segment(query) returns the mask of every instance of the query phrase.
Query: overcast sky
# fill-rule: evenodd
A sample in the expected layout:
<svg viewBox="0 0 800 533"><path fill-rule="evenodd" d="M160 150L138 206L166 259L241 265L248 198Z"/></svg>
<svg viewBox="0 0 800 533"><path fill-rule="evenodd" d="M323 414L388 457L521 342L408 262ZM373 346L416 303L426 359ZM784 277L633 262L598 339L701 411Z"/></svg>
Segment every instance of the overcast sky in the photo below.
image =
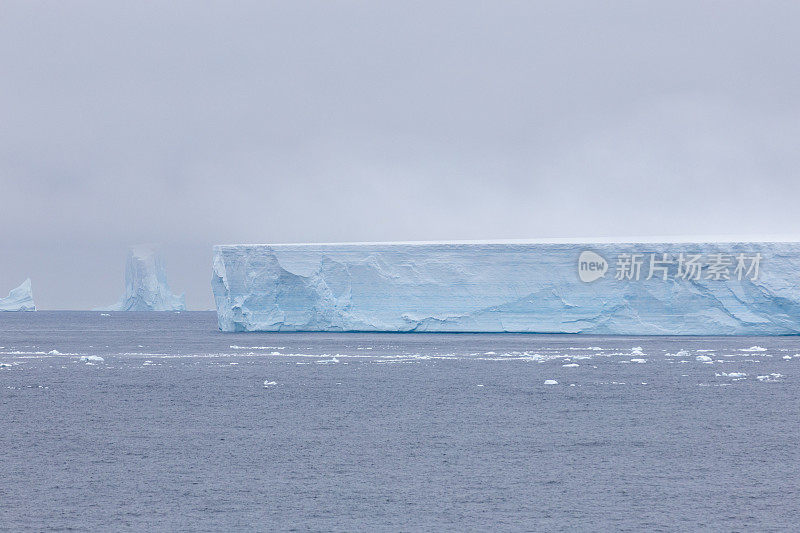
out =
<svg viewBox="0 0 800 533"><path fill-rule="evenodd" d="M800 234L800 2L607 2L264 2L49 2L1 0L0 17L0 294L31 276L37 307L78 309L113 303L122 294L125 251L133 243L160 243L173 291L186 293L190 309L212 308L210 250L214 243L529 238L625 235Z"/></svg>

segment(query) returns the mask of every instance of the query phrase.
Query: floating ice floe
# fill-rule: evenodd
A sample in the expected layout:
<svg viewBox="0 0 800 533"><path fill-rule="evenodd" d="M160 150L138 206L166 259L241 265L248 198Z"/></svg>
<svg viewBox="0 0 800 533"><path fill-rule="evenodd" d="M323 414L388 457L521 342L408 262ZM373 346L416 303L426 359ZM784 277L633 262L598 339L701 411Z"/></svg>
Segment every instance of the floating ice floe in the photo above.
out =
<svg viewBox="0 0 800 533"><path fill-rule="evenodd" d="M48 355L63 355L62 353L57 350L54 349L49 352L48 351Z"/></svg>
<svg viewBox="0 0 800 533"><path fill-rule="evenodd" d="M704 355L699 355L695 357L696 361L705 363L709 364L713 364L713 361L711 357Z"/></svg>
<svg viewBox="0 0 800 533"><path fill-rule="evenodd" d="M273 381L265 380L263 383L264 388L272 386L277 385L277 382Z"/></svg>
<svg viewBox="0 0 800 533"><path fill-rule="evenodd" d="M646 363L647 360L642 358L634 358L630 360L633 363L643 364Z"/></svg>
<svg viewBox="0 0 800 533"><path fill-rule="evenodd" d="M666 353L665 355L668 357L688 357L690 356L690 352L684 349L681 349L674 353ZM700 351L702 350L697 350Z"/></svg>
<svg viewBox="0 0 800 533"><path fill-rule="evenodd" d="M6 363L0 363L0 368L9 368L13 366L12 364Z"/></svg>
<svg viewBox="0 0 800 533"><path fill-rule="evenodd" d="M757 379L762 382L773 382L778 381L785 376L779 373L772 373L768 375L759 375L758 374Z"/></svg>
<svg viewBox="0 0 800 533"><path fill-rule="evenodd" d="M749 348L745 348L738 350L741 352L762 352L767 351L767 349L763 347L757 346L752 346Z"/></svg>
<svg viewBox="0 0 800 533"><path fill-rule="evenodd" d="M570 368L579 367L580 365L576 363L570 363L566 364L563 364L562 367L566 368Z"/></svg>
<svg viewBox="0 0 800 533"><path fill-rule="evenodd" d="M99 362L103 362L105 358L98 356L93 355L90 355L86 356L81 356L80 358L80 362L89 363Z"/></svg>
<svg viewBox="0 0 800 533"><path fill-rule="evenodd" d="M633 347L631 350L631 354L634 355L645 355L641 346L636 346L638 347Z"/></svg>
<svg viewBox="0 0 800 533"><path fill-rule="evenodd" d="M547 380L545 380L544 383L546 385L556 385L559 383L555 380L549 379Z"/></svg>
<svg viewBox="0 0 800 533"><path fill-rule="evenodd" d="M719 373L715 373L716 378L717 377L726 377L740 379L738 378L743 378L747 376L747 374L742 372L731 372L727 373L725 372L721 372Z"/></svg>
<svg viewBox="0 0 800 533"><path fill-rule="evenodd" d="M339 363L339 362L338 358L334 356L331 359L321 360L316 361L317 364L332 364Z"/></svg>
<svg viewBox="0 0 800 533"><path fill-rule="evenodd" d="M280 350L285 349L285 347L271 346L248 346L230 345L230 349L243 350Z"/></svg>
<svg viewBox="0 0 800 533"><path fill-rule="evenodd" d="M787 360L791 360L793 357L789 355L784 355L782 358L782 359Z"/></svg>

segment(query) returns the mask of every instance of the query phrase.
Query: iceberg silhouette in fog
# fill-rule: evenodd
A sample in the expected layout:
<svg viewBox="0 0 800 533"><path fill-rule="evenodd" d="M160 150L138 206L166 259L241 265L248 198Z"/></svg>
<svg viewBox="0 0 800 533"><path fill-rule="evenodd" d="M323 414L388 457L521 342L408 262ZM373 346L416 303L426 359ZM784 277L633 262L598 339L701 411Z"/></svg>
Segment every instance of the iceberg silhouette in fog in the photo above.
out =
<svg viewBox="0 0 800 533"><path fill-rule="evenodd" d="M178 311L185 310L185 295L177 296L171 293L166 277L164 263L160 256L148 247L138 246L130 249L127 258L125 274L125 293L117 303L108 307L94 309L102 311Z"/></svg>

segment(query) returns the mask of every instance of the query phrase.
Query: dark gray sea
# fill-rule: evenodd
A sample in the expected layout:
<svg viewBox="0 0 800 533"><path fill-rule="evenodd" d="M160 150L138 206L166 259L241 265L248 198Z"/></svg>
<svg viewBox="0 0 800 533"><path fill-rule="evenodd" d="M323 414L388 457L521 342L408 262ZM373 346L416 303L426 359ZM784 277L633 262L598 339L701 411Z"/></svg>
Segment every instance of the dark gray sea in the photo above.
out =
<svg viewBox="0 0 800 533"><path fill-rule="evenodd" d="M800 521L800 339L793 337L614 337L460 334L228 334L217 331L215 313L140 313L40 312L0 314L0 529L12 531L266 531L271 530L320 531L798 531Z"/></svg>

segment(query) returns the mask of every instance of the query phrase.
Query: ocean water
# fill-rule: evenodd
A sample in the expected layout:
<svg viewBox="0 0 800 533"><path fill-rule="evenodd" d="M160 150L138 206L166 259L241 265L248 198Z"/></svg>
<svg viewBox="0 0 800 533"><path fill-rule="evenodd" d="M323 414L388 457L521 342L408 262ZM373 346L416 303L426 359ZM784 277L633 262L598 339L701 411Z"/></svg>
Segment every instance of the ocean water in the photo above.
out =
<svg viewBox="0 0 800 533"><path fill-rule="evenodd" d="M214 313L110 313L38 312L0 314L0 526L3 530L176 531L294 530L298 531L675 530L771 531L797 530L800 517L800 339L792 337L693 337L687 338L440 334L225 334L217 331Z"/></svg>

